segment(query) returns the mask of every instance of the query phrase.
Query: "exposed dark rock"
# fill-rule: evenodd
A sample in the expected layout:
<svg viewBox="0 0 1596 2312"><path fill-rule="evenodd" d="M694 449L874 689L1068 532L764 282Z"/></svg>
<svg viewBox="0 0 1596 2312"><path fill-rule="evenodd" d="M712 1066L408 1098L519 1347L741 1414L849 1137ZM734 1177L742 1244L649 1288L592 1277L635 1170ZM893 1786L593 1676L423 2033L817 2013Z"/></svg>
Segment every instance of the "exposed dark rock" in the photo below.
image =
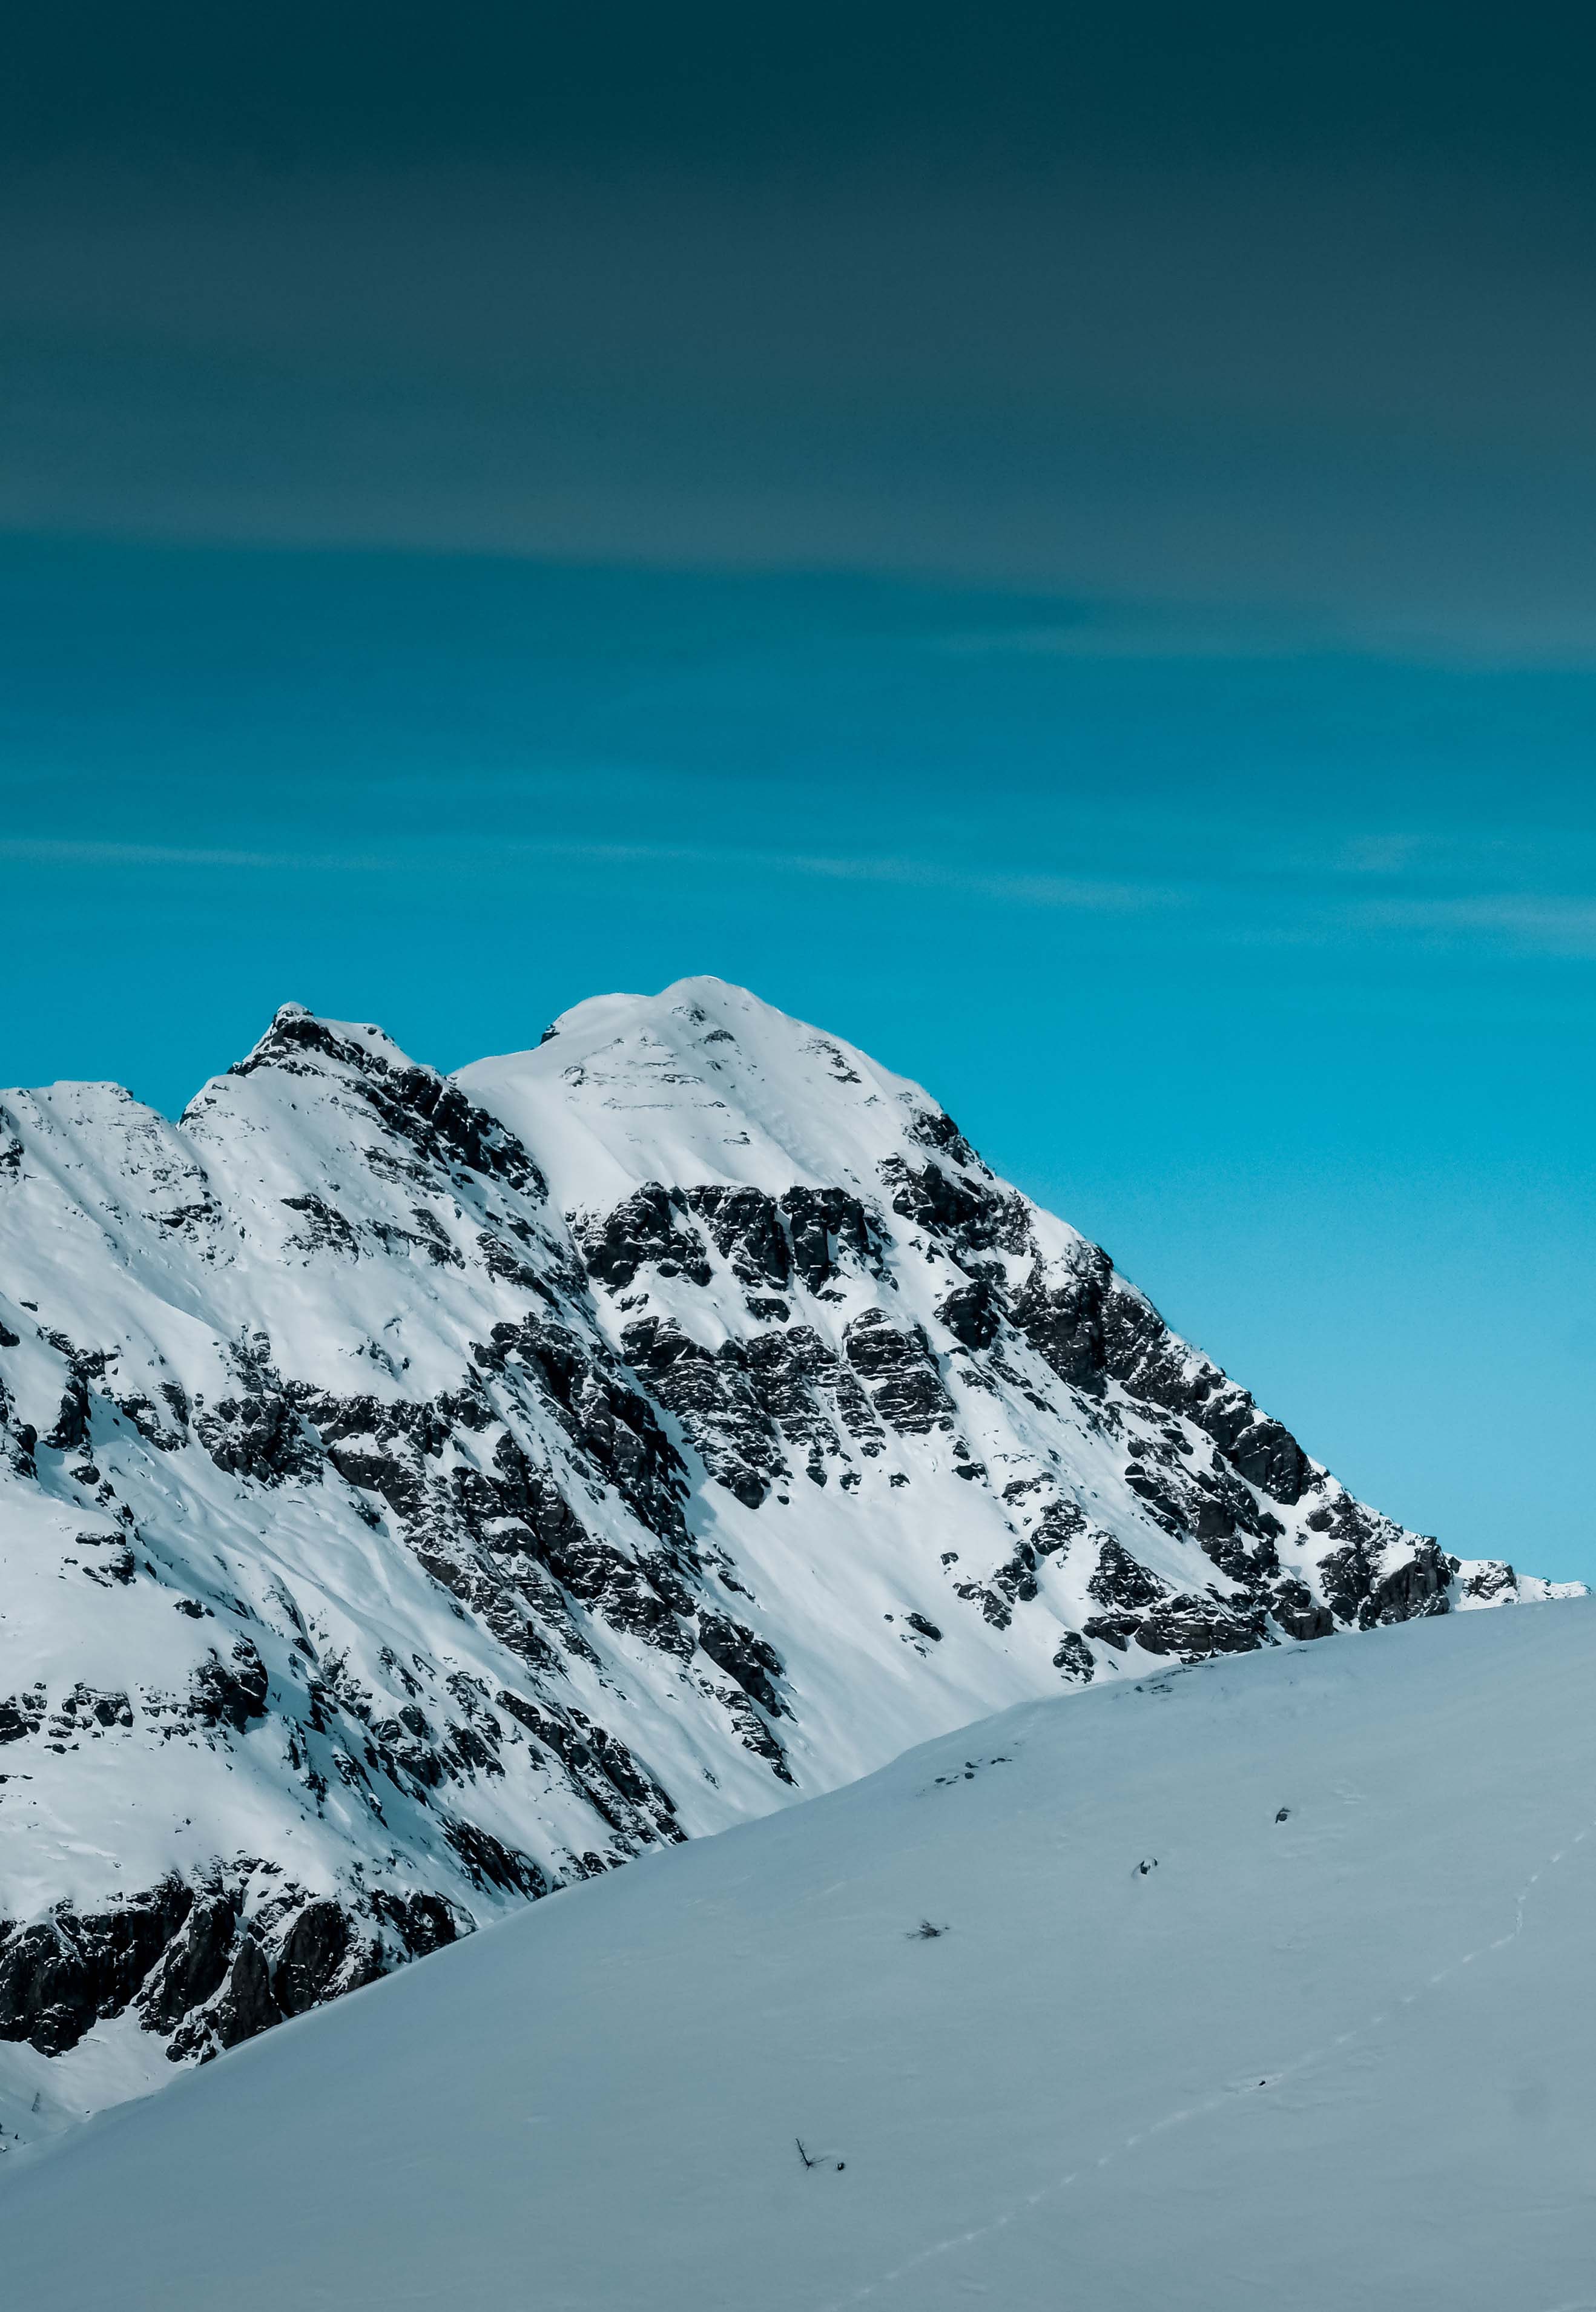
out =
<svg viewBox="0 0 1596 2312"><path fill-rule="evenodd" d="M460 1914L443 1896L421 1891L403 1896L381 1888L374 1890L371 1898L373 1914L398 1933L410 1956L420 1957L452 1943L471 1928L471 1921Z"/></svg>
<svg viewBox="0 0 1596 2312"><path fill-rule="evenodd" d="M1035 1599L1039 1593L1037 1552L1030 1543L1022 1540L1017 1543L1013 1554L994 1572L992 1579L996 1587L1012 1601L1028 1603Z"/></svg>
<svg viewBox="0 0 1596 2312"><path fill-rule="evenodd" d="M580 1725L570 1723L505 1688L495 1695L498 1704L558 1756L574 1783L612 1828L642 1836L673 1840L681 1835L674 1821L674 1801L642 1770L620 1738L582 1717Z"/></svg>
<svg viewBox="0 0 1596 2312"><path fill-rule="evenodd" d="M916 1326L906 1330L896 1327L882 1309L867 1309L849 1325L844 1340L847 1361L863 1379L876 1413L887 1424L903 1433L925 1434L934 1428L951 1430L955 1412L922 1328Z"/></svg>
<svg viewBox="0 0 1596 2312"><path fill-rule="evenodd" d="M1214 1601L1189 1596L1178 1596L1161 1600L1142 1620L1136 1632L1136 1642L1149 1652L1163 1655L1177 1653L1188 1662L1207 1659L1215 1654L1253 1651L1265 1641L1261 1608L1236 1612Z"/></svg>
<svg viewBox="0 0 1596 2312"><path fill-rule="evenodd" d="M269 1676L252 1641L241 1637L233 1643L230 1660L224 1663L215 1651L193 1672L190 1686L191 1705L197 1720L210 1726L226 1725L240 1732L266 1713Z"/></svg>
<svg viewBox="0 0 1596 2312"><path fill-rule="evenodd" d="M1366 1611L1376 1623L1389 1623L1447 1612L1450 1569L1444 1554L1431 1537L1423 1537L1410 1559L1372 1582L1366 1607L1360 1611L1360 1622Z"/></svg>
<svg viewBox="0 0 1596 2312"><path fill-rule="evenodd" d="M1259 1412L1250 1397L1209 1362L1178 1341L1146 1300L1115 1278L1102 1302L1102 1324L1106 1370L1133 1397L1184 1414L1209 1435L1245 1478L1280 1502L1293 1503L1309 1484L1311 1473L1306 1457L1283 1425Z"/></svg>
<svg viewBox="0 0 1596 2312"><path fill-rule="evenodd" d="M1098 1564L1087 1584L1087 1594L1098 1603L1119 1612L1135 1612L1152 1605L1167 1596L1166 1585L1144 1568L1119 1542L1107 1536L1100 1542Z"/></svg>
<svg viewBox="0 0 1596 2312"><path fill-rule="evenodd" d="M889 1157L880 1166L882 1179L891 1192L891 1209L901 1218L934 1235L952 1235L963 1239L965 1230L981 1215L981 1200L966 1184L932 1161L917 1169L899 1157Z"/></svg>
<svg viewBox="0 0 1596 2312"><path fill-rule="evenodd" d="M1047 1504L1030 1537L1031 1546L1039 1556L1056 1555L1061 1558L1075 1537L1085 1530L1087 1522L1084 1513L1074 1502L1057 1500Z"/></svg>
<svg viewBox="0 0 1596 2312"><path fill-rule="evenodd" d="M212 1460L224 1471L276 1486L293 1479L315 1481L321 1475L321 1458L289 1391L270 1362L268 1348L260 1341L235 1347L233 1363L241 1383L240 1391L195 1414L194 1432Z"/></svg>
<svg viewBox="0 0 1596 2312"><path fill-rule="evenodd" d="M510 1245L490 1230L483 1230L478 1235L477 1247L487 1272L495 1281L512 1284L557 1304L557 1299L548 1280Z"/></svg>
<svg viewBox="0 0 1596 2312"><path fill-rule="evenodd" d="M906 1127L910 1136L922 1145L946 1155L957 1165L975 1167L985 1172L986 1169L951 1117L941 1109L917 1105L908 1099Z"/></svg>
<svg viewBox="0 0 1596 2312"><path fill-rule="evenodd" d="M474 1882L539 1898L548 1891L548 1879L531 1858L510 1847L480 1826L451 1817L443 1822L443 1834Z"/></svg>
<svg viewBox="0 0 1596 2312"><path fill-rule="evenodd" d="M359 1243L354 1228L342 1214L319 1196L306 1195L282 1198L285 1207L303 1216L303 1225L296 1236L289 1239L290 1246L309 1252L328 1250L352 1260L359 1256Z"/></svg>
<svg viewBox="0 0 1596 2312"><path fill-rule="evenodd" d="M1330 1534L1337 1545L1320 1559L1320 1575L1326 1600L1338 1620L1364 1628L1447 1611L1452 1564L1433 1539L1409 1537L1344 1493L1329 1509ZM1393 1543L1409 1551L1390 1572L1382 1571L1383 1559Z"/></svg>
<svg viewBox="0 0 1596 2312"><path fill-rule="evenodd" d="M1255 1588L1279 1573L1279 1560L1273 1541L1267 1537L1249 1546L1237 1537L1221 1534L1202 1541L1203 1553L1229 1578L1243 1587Z"/></svg>
<svg viewBox="0 0 1596 2312"><path fill-rule="evenodd" d="M1083 1636L1106 1644L1121 1652L1125 1651L1131 1638L1136 1635L1140 1626L1140 1619L1136 1614L1119 1614L1090 1616L1083 1624Z"/></svg>
<svg viewBox="0 0 1596 2312"><path fill-rule="evenodd" d="M79 1681L60 1703L60 1715L63 1720L75 1723L81 1720L84 1726L108 1730L114 1727L129 1728L133 1721L128 1695L121 1690L96 1690Z"/></svg>
<svg viewBox="0 0 1596 2312"><path fill-rule="evenodd" d="M846 1420L840 1393L846 1377L835 1353L811 1326L798 1324L786 1330L757 1334L744 1344L750 1384L766 1414L786 1439L820 1451L833 1441L836 1433L831 1408ZM867 1427L876 1426L855 1381L853 1386L857 1405L863 1405Z"/></svg>
<svg viewBox="0 0 1596 2312"><path fill-rule="evenodd" d="M89 1447L91 1433L90 1400L86 1377L81 1370L75 1368L69 1371L56 1421L44 1441L50 1448L66 1452L81 1450Z"/></svg>
<svg viewBox="0 0 1596 2312"><path fill-rule="evenodd" d="M444 1169L461 1164L481 1176L501 1179L519 1192L542 1197L547 1192L540 1172L525 1149L496 1120L469 1101L461 1090L429 1068L392 1065L383 1049L338 1037L329 1027L298 1006L284 1006L253 1053L228 1072L242 1077L267 1065L291 1073L320 1073L315 1063L325 1058L354 1072L352 1083L383 1128L409 1143L422 1160Z"/></svg>
<svg viewBox="0 0 1596 2312"><path fill-rule="evenodd" d="M937 1318L960 1342L971 1350L988 1349L1001 1327L1002 1311L1000 1296L992 1281L979 1276L953 1290L936 1309Z"/></svg>
<svg viewBox="0 0 1596 2312"><path fill-rule="evenodd" d="M567 1328L548 1319L530 1318L518 1327L502 1323L493 1327L494 1348L501 1357L515 1356L539 1388L577 1448L617 1488L645 1525L666 1541L676 1542L686 1537L681 1502L689 1489L687 1472L646 1397L620 1373L599 1363Z"/></svg>
<svg viewBox="0 0 1596 2312"><path fill-rule="evenodd" d="M628 1289L644 1265L652 1265L667 1275L684 1274L694 1284L707 1284L712 1274L700 1237L682 1221L686 1200L680 1190L671 1193L658 1182L649 1182L602 1219L580 1218L574 1226L587 1273L614 1292Z"/></svg>
<svg viewBox="0 0 1596 2312"><path fill-rule="evenodd" d="M334 1900L323 1899L309 1903L296 1915L283 1940L272 1974L273 1992L284 2014L301 2014L329 1995L351 1948L351 1925L343 1907Z"/></svg>
<svg viewBox="0 0 1596 2312"><path fill-rule="evenodd" d="M777 1779L791 1786L794 1778L787 1765L785 1747L747 1694L736 1686L716 1689L717 1698L725 1710L744 1747L767 1761Z"/></svg>
<svg viewBox="0 0 1596 2312"><path fill-rule="evenodd" d="M38 1732L42 1722L45 1701L44 1691L40 1688L16 1694L0 1701L0 1743L9 1743Z"/></svg>
<svg viewBox="0 0 1596 2312"><path fill-rule="evenodd" d="M145 1442L162 1451L179 1450L185 1441L181 1433L170 1429L162 1423L152 1400L139 1391L113 1395L111 1400L119 1414L133 1424Z"/></svg>
<svg viewBox="0 0 1596 2312"><path fill-rule="evenodd" d="M1273 1614L1282 1628L1293 1637L1305 1642L1333 1633L1335 1619L1329 1607L1315 1598L1305 1582L1296 1576L1285 1576L1277 1582L1269 1603Z"/></svg>
<svg viewBox="0 0 1596 2312"><path fill-rule="evenodd" d="M1008 1628L1013 1620L1013 1608L1011 1599L995 1586L990 1587L973 1581L957 1581L954 1586L955 1595L964 1601L978 1606L986 1621L993 1627L1001 1630Z"/></svg>
<svg viewBox="0 0 1596 2312"><path fill-rule="evenodd" d="M987 1184L990 1177L973 1183L932 1161L918 1168L896 1156L884 1160L879 1169L895 1213L963 1258L996 1250L1020 1251L1029 1239L1029 1223L1022 1197Z"/></svg>
<svg viewBox="0 0 1596 2312"><path fill-rule="evenodd" d="M1053 1665L1067 1677L1083 1683L1090 1683L1095 1672L1095 1660L1084 1638L1073 1632L1060 1633L1057 1645L1053 1656Z"/></svg>
<svg viewBox="0 0 1596 2312"><path fill-rule="evenodd" d="M175 2058L192 2050L209 2053L239 2045L285 2019L273 1992L268 1960L254 1932L246 1930L238 1939L224 1988L212 2007L180 2029L168 2052Z"/></svg>
<svg viewBox="0 0 1596 2312"><path fill-rule="evenodd" d="M1107 1253L1084 1242L1074 1248L1068 1261L1048 1265L1039 1257L1012 1299L1011 1314L1016 1326L1059 1377L1071 1386L1090 1394L1101 1393L1107 1372L1102 1318L1104 1300L1114 1271Z"/></svg>
<svg viewBox="0 0 1596 2312"><path fill-rule="evenodd" d="M773 1648L743 1625L723 1616L705 1612L699 1618L699 1642L706 1655L736 1679L744 1691L773 1715L783 1714L785 1706L773 1681L785 1676L783 1664Z"/></svg>
<svg viewBox="0 0 1596 2312"><path fill-rule="evenodd" d="M716 1354L674 1325L652 1316L628 1327L621 1338L625 1354L660 1403L678 1417L709 1474L748 1506L757 1509L785 1467L776 1430L749 1377L747 1354L741 1344L728 1339Z"/></svg>
<svg viewBox="0 0 1596 2312"><path fill-rule="evenodd" d="M82 1916L63 1905L48 1918L25 1928L6 1930L0 1938L0 2039L27 2040L40 2053L55 2056L73 2047L96 2020L122 2013L187 1914L192 1899L189 1889L175 1878L105 1911Z"/></svg>
<svg viewBox="0 0 1596 2312"><path fill-rule="evenodd" d="M705 1223L719 1254L729 1261L737 1277L746 1285L786 1288L793 1272L792 1251L778 1206L772 1198L751 1186L702 1185L687 1190L688 1205Z"/></svg>
<svg viewBox="0 0 1596 2312"><path fill-rule="evenodd" d="M1088 1394L1100 1394L1110 1378L1135 1398L1184 1414L1211 1437L1245 1478L1282 1502L1295 1502L1311 1480L1311 1465L1287 1430L1258 1411L1252 1399L1208 1362L1179 1342L1148 1302L1118 1279L1108 1254L1083 1241L1065 1262L1036 1263L1012 1302L1013 1321L1062 1379Z"/></svg>
<svg viewBox="0 0 1596 2312"><path fill-rule="evenodd" d="M873 1276L881 1274L882 1253L879 1232L859 1198L838 1187L795 1186L785 1192L780 1201L791 1230L794 1270L809 1291L819 1292L837 1274L845 1257Z"/></svg>
<svg viewBox="0 0 1596 2312"><path fill-rule="evenodd" d="M175 2030L186 2016L215 1996L226 1975L237 1930L237 1901L228 1894L211 1892L197 1896L179 1932L172 1938L149 1975L137 2002L146 2027L164 2034Z"/></svg>

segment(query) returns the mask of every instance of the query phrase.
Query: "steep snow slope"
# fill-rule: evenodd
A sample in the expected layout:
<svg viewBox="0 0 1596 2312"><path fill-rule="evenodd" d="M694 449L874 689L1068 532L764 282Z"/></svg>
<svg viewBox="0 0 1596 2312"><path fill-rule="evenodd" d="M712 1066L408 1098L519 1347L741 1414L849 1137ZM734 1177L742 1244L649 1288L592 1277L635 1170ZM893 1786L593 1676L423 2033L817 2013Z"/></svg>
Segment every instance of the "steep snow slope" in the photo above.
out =
<svg viewBox="0 0 1596 2312"><path fill-rule="evenodd" d="M0 2173L0 2261L16 2300L89 2312L277 2312L285 2302L349 2311L528 2303L570 2312L839 2312L843 2307L1119 2311L1574 2312L1592 2303L1596 2015L1585 1989L1596 1883L1596 1608L1584 1605L1383 1629L1361 1641L1146 1672L1072 1700L1033 1703L918 1750L846 1791L579 1887L278 2033Z"/></svg>
<svg viewBox="0 0 1596 2312"><path fill-rule="evenodd" d="M440 1079L376 1030L284 1009L258 1048L170 1124L111 1086L60 1085L0 1102L0 2141L24 2139L313 2005L557 1885L851 1779L924 1738L1028 1696L1211 1653L1535 1593L1504 1565L1466 1566L1352 1500L1245 1393L1175 1337L1098 1250L993 1177L934 1101L858 1054L717 981L578 1006L534 1052Z"/></svg>

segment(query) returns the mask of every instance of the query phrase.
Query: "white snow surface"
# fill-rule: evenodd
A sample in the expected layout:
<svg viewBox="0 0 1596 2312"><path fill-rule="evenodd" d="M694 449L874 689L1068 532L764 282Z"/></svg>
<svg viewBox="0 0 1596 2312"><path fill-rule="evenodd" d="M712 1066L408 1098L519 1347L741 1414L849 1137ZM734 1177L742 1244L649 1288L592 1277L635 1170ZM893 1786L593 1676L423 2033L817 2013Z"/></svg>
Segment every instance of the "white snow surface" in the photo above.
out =
<svg viewBox="0 0 1596 2312"><path fill-rule="evenodd" d="M797 1181L820 1186L843 1181L874 1195L880 1160L905 1152L905 1111L940 1111L926 1091L853 1047L781 1012L747 991L708 977L680 983L655 998L616 994L590 1000L559 1016L538 1048L465 1066L455 1080L535 1150L561 1209L610 1208L645 1181L745 1183L778 1195Z"/></svg>
<svg viewBox="0 0 1596 2312"><path fill-rule="evenodd" d="M284 1009L259 1048L170 1123L115 1086L69 1083L0 1096L0 2146L173 2078L176 2066L427 1947L405 1905L425 1897L461 1934L553 1887L848 1782L927 1738L1068 1685L1129 1683L1220 1646L1293 1645L1293 1633L1551 1595L1504 1563L1463 1563L1358 1502L1158 1318L1080 1235L993 1177L931 1097L851 1048L714 979L577 1006L537 1049L438 1078L374 1029ZM82 1920L118 1923L128 1900L170 1885L229 1907L227 1972L216 1980L180 1936L189 1990L154 2001L148 1973L81 1980ZM640 1192L668 1236L617 1268L615 1214ZM758 1191L751 1233L716 1238L719 1190ZM345 1929L310 1936L316 1904L340 1905ZM781 1277L749 1269L761 1240Z"/></svg>
<svg viewBox="0 0 1596 2312"><path fill-rule="evenodd" d="M923 1747L848 1789L585 1884L227 2055L0 2172L0 2259L10 2300L75 2312L401 2312L401 2308L535 2304L547 2312L827 2312L1091 2307L1092 2312L1585 2312L1596 2200L1596 2010L1586 1988L1596 1892L1596 1606L1443 1619L1145 1675L1069 1699L1033 1702Z"/></svg>

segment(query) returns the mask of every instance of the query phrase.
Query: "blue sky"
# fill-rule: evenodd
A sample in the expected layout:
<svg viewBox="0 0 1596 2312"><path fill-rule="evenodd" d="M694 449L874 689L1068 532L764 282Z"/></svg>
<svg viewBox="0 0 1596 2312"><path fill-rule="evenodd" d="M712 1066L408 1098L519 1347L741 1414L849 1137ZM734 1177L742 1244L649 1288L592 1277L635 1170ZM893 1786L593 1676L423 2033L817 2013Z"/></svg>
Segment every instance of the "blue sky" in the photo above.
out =
<svg viewBox="0 0 1596 2312"><path fill-rule="evenodd" d="M1596 1580L1589 1498L1596 1243L1588 1186L1596 998L1596 671L1581 662L1341 639L1328 622L850 574L682 573L434 554L179 548L14 537L0 545L0 912L6 966L0 1081L110 1075L168 1111L250 1045L280 1000L381 1022L417 1055L444 1066L533 1040L552 1013L589 994L714 970L846 1035L934 1090L995 1164L1106 1244L1125 1270L1361 1491L1456 1547Z"/></svg>
<svg viewBox="0 0 1596 2312"><path fill-rule="evenodd" d="M287 0L266 15L176 0L66 0L17 24L0 101L0 1080L109 1074L172 1111L287 998L373 1019L442 1065L522 1043L581 996L711 969L850 1036L937 1090L996 1163L1101 1239L1163 1307L1371 1498L1456 1545L1596 1579L1588 1486L1596 1353L1588 1162L1596 895L1596 23L1554 0L1502 12L1423 0L819 0L802 14L695 0L665 13L636 0Z"/></svg>

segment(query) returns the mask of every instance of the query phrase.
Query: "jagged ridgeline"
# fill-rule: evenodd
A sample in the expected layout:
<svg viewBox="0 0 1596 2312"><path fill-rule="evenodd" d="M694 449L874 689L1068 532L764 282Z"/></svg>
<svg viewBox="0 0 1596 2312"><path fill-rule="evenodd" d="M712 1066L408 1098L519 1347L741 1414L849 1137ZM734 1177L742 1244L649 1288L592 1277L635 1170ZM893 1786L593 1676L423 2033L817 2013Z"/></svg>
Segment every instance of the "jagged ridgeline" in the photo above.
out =
<svg viewBox="0 0 1596 2312"><path fill-rule="evenodd" d="M1175 1336L1101 1251L994 1177L935 1101L855 1051L716 981L580 1005L529 1052L441 1078L379 1032L284 1008L258 1047L171 1124L113 1086L62 1084L0 1101L0 2115L9 2139L141 2088L171 2059L204 2057L570 1880L847 1780L921 1739L1024 1697L1149 1667L1546 1591L1498 1563L1466 1564L1355 1501L1239 1387Z"/></svg>

